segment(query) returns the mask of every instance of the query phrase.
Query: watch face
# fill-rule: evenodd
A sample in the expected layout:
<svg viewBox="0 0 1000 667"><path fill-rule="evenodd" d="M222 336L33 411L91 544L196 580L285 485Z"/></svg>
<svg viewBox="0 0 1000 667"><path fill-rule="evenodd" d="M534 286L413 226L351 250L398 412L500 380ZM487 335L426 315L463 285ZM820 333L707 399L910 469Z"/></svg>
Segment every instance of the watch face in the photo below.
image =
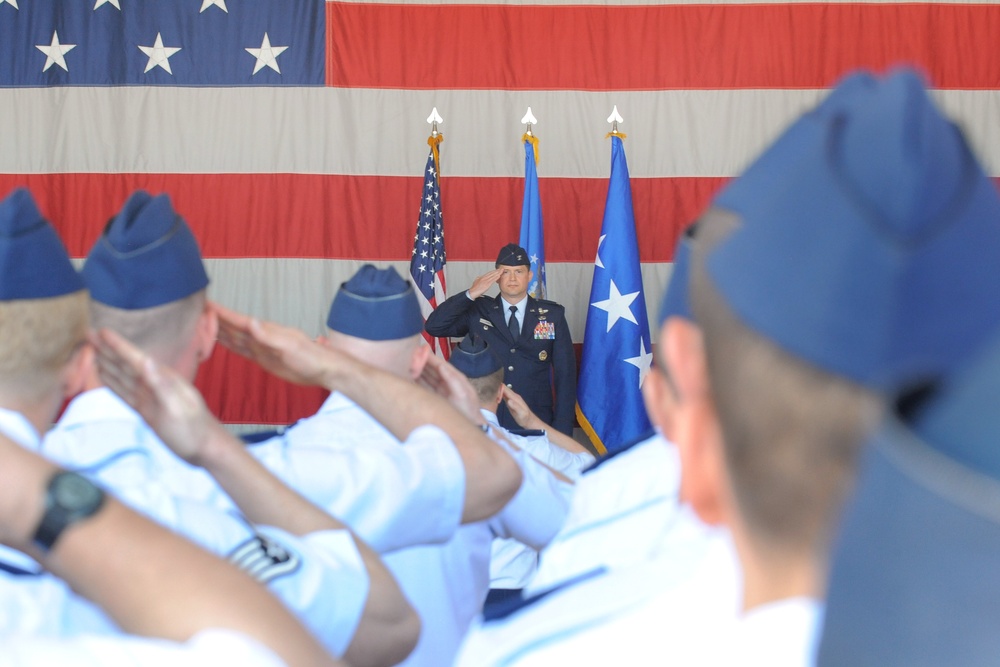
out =
<svg viewBox="0 0 1000 667"><path fill-rule="evenodd" d="M105 495L102 489L77 473L62 471L56 473L50 480L46 488L45 510L33 538L37 546L47 551L51 549L66 528L95 514L103 504Z"/></svg>
<svg viewBox="0 0 1000 667"><path fill-rule="evenodd" d="M72 510L89 508L99 501L103 494L100 489L83 477L75 474L65 474L59 476L52 488L53 497L59 506Z"/></svg>

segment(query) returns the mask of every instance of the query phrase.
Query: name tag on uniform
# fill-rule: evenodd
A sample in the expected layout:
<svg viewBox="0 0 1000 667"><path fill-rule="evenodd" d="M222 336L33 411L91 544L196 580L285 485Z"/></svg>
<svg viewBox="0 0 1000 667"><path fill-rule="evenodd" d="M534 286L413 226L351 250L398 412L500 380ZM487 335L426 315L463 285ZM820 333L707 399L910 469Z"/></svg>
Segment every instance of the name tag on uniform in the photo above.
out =
<svg viewBox="0 0 1000 667"><path fill-rule="evenodd" d="M486 330L488 326L489 327L494 327L493 323L486 319L482 318L480 318L480 322L483 326L484 330Z"/></svg>
<svg viewBox="0 0 1000 667"><path fill-rule="evenodd" d="M534 339L555 339L555 328L554 323L545 321L540 321L534 329Z"/></svg>

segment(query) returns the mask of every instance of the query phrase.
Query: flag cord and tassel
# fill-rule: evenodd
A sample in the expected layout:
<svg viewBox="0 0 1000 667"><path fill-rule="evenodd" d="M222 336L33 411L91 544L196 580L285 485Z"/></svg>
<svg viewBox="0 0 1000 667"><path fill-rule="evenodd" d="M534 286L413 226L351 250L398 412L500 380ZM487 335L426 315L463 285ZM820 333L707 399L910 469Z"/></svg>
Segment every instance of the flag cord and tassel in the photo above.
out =
<svg viewBox="0 0 1000 667"><path fill-rule="evenodd" d="M435 122L431 135L428 138L427 142L430 147L433 154L435 169L440 177L440 170L439 145L444 138L443 134L437 131Z"/></svg>
<svg viewBox="0 0 1000 667"><path fill-rule="evenodd" d="M618 130L618 120L614 119L612 122L612 127L611 131L607 134L605 138L611 138L612 136L616 136L622 139L628 138L626 134ZM613 110L612 118L616 118L614 117L617 116L617 108L616 106L614 112Z"/></svg>
<svg viewBox="0 0 1000 667"><path fill-rule="evenodd" d="M531 142L533 149L534 161L537 167L539 161L539 150L538 145L539 141L537 137L532 134L530 130L530 124L529 126L528 132L522 136L522 142Z"/></svg>

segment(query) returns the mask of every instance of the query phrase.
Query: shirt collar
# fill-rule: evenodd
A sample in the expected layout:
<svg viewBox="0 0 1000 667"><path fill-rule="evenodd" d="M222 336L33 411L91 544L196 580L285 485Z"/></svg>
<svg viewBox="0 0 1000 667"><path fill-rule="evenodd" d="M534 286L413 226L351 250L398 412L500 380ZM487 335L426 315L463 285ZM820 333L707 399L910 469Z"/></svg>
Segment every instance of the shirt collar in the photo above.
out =
<svg viewBox="0 0 1000 667"><path fill-rule="evenodd" d="M509 312L509 308L514 305L517 309L517 314L520 315L526 311L527 299L527 294L521 300L516 303L512 303L508 301L502 296L500 297L502 302L504 305L504 313Z"/></svg>
<svg viewBox="0 0 1000 667"><path fill-rule="evenodd" d="M33 451L38 451L40 447L40 437L35 428L25 416L19 412L10 409L0 408L0 432L24 448Z"/></svg>
<svg viewBox="0 0 1000 667"><path fill-rule="evenodd" d="M58 422L59 426L74 426L80 424L86 424L95 421L98 415L100 419L116 419L139 422L143 421L140 415L111 390L106 387L100 387L82 393L75 397L69 404Z"/></svg>
<svg viewBox="0 0 1000 667"><path fill-rule="evenodd" d="M493 426L500 427L498 419L495 413L491 411L484 408L480 409L482 415L487 422Z"/></svg>

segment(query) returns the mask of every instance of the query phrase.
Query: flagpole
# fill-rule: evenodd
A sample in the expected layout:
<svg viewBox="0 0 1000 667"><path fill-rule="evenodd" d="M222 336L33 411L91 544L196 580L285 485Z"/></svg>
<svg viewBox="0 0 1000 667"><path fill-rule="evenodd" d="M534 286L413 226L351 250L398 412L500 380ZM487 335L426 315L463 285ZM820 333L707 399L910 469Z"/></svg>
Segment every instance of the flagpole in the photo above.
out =
<svg viewBox="0 0 1000 667"><path fill-rule="evenodd" d="M437 127L443 120L435 106L426 121L431 125L431 133L427 140L430 150L422 178L421 198L410 266L410 273L424 320L447 298L445 271L446 263L443 218L440 194L440 157L439 146L445 137ZM447 360L450 356L450 340L446 338L435 338L424 332L424 338L435 354Z"/></svg>
<svg viewBox="0 0 1000 667"><path fill-rule="evenodd" d="M440 166L439 145L444 138L443 134L439 133L438 128L438 123L444 122L439 114L437 108L433 107L431 114L427 119L427 122L432 125L431 133L428 138L427 142L431 148L434 158L434 162L438 177L440 179Z"/></svg>
<svg viewBox="0 0 1000 667"><path fill-rule="evenodd" d="M651 342L642 281L640 260L628 170L623 141L625 135L618 128L618 124L624 122L616 106L607 120L613 126L607 137L612 139L611 164L608 193L594 265L594 272L587 314L577 393L576 418L596 449L601 455L615 450L651 429L641 396L641 384L652 363Z"/></svg>
<svg viewBox="0 0 1000 667"><path fill-rule="evenodd" d="M547 299L543 218L538 185L537 168L539 157L538 145L539 141L531 127L538 122L529 106L521 121L527 127L521 139L525 150L525 181L521 223L519 235L519 245L524 248L529 257L531 274L528 287L528 295L537 299Z"/></svg>

